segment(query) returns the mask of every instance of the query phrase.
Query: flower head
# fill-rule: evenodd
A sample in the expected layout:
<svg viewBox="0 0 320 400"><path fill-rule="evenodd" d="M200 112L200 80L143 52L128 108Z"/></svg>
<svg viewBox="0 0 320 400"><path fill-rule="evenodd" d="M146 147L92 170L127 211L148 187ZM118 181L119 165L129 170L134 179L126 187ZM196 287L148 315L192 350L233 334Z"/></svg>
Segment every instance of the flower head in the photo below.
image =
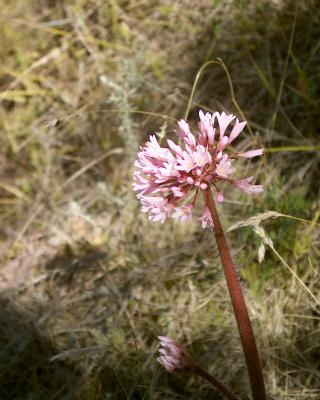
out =
<svg viewBox="0 0 320 400"><path fill-rule="evenodd" d="M160 343L161 347L159 350L160 355L157 360L168 372L172 373L176 372L180 372L188 370L192 370L195 368L196 364L192 357L186 349L181 345L177 343L172 339L168 337L163 336L159 336Z"/></svg>
<svg viewBox="0 0 320 400"><path fill-rule="evenodd" d="M231 184L249 194L263 192L263 186L251 184L253 177L249 177L241 180L232 179L231 176L235 170L234 165L235 160L241 158L252 158L263 154L263 149L250 150L245 152L231 153L227 151L228 147L244 129L246 122L240 122L235 116L224 113L204 113L200 109L199 116L200 120L198 124L199 130L197 137L192 133L187 122L181 119L178 123L178 128L175 132L182 140L182 145L177 144L170 140L167 141L167 147L160 146L155 135L150 135L149 140L145 145L141 146L135 166L133 189L137 192L137 197L142 205L142 211L148 213L150 220L163 222L169 217L177 218L182 222L192 220L192 210L199 192L213 188L216 192L217 202L223 202L224 198L220 185L223 181ZM201 219L203 228L211 224L206 209ZM234 120L232 130L228 126Z"/></svg>

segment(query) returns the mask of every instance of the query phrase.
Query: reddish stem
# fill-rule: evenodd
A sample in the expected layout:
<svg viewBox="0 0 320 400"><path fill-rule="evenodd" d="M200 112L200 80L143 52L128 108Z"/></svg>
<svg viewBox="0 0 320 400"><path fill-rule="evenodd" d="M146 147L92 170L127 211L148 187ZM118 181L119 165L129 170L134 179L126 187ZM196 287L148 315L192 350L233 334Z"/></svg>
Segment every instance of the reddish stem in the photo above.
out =
<svg viewBox="0 0 320 400"><path fill-rule="evenodd" d="M200 367L201 366L196 366L193 370L193 372L205 379L209 382L215 387L222 393L230 400L238 400L236 396L224 385L217 380L211 375Z"/></svg>
<svg viewBox="0 0 320 400"><path fill-rule="evenodd" d="M262 372L259 357L253 332L247 309L237 273L231 256L229 248L210 189L203 192L206 205L210 211L214 226L214 233L219 253L224 270L225 275L239 332L250 380L251 389L254 400L266 400L266 396Z"/></svg>

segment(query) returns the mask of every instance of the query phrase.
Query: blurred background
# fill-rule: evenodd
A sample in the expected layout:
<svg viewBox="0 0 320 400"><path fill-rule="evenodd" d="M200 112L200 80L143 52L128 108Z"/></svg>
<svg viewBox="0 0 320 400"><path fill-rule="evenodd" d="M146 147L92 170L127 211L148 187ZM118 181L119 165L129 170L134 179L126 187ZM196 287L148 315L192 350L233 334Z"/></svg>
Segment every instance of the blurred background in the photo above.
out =
<svg viewBox="0 0 320 400"><path fill-rule="evenodd" d="M264 157L241 164L240 177L254 175L266 189L262 195L250 197L233 190L225 191L226 202L220 208L228 234L241 277L261 356L269 400L320 399L320 340L319 219L320 211L319 192L320 8L316 0L183 0L179 1L115 0L10 0L0 0L0 252L0 399L46 400L169 399L222 399L221 395L196 377L168 375L156 362L157 335L168 335L186 344L197 359L243 399L250 399L247 375L224 278L210 230L203 230L198 221L182 224L169 220L164 224L150 223L140 209L131 187L132 168L138 147L154 132L161 139L172 138L177 119L184 117L196 73L208 61L222 58L224 65L207 64L197 82L189 116L189 123L195 128L199 108L235 114L250 125L236 144L243 150L258 143L266 149Z"/></svg>

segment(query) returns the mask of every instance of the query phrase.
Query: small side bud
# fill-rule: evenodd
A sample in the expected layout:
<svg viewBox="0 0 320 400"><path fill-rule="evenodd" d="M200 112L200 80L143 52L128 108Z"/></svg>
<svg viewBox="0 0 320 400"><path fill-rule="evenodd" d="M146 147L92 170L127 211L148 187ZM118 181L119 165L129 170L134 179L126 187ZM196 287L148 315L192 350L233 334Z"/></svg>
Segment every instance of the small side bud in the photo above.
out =
<svg viewBox="0 0 320 400"><path fill-rule="evenodd" d="M172 339L168 337L163 336L159 336L160 343L161 347L159 350L160 356L157 360L167 371L171 373L187 371L192 371L196 368L196 364L189 352L185 348L185 347L179 344Z"/></svg>

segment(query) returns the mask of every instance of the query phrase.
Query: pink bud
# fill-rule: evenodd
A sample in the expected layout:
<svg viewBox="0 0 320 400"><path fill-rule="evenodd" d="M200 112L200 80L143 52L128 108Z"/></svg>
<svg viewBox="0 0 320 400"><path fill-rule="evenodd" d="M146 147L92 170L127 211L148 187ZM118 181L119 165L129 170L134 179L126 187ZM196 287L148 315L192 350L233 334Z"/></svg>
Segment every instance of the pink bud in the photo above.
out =
<svg viewBox="0 0 320 400"><path fill-rule="evenodd" d="M168 372L172 373L185 370L193 370L196 366L196 364L192 357L186 349L181 345L176 342L172 339L167 337L159 336L160 344L162 347L159 351L161 355L157 360Z"/></svg>
<svg viewBox="0 0 320 400"><path fill-rule="evenodd" d="M194 184L194 181L192 177L188 177L186 180L187 183L191 185Z"/></svg>
<svg viewBox="0 0 320 400"><path fill-rule="evenodd" d="M216 196L217 202L222 203L224 201L224 197L222 192L217 192Z"/></svg>

